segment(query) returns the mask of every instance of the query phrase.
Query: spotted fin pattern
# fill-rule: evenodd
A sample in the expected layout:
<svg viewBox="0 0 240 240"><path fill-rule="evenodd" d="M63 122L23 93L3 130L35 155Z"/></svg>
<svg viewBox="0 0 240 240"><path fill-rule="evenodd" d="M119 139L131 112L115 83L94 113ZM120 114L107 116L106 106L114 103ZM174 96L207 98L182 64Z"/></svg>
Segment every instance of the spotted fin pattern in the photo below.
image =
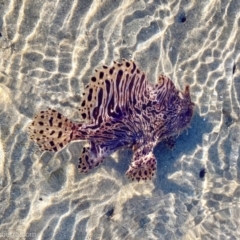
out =
<svg viewBox="0 0 240 240"><path fill-rule="evenodd" d="M74 140L74 132L75 124L69 120L60 113L49 108L47 110L43 111L36 115L31 123L28 128L31 139L35 141L39 146L42 151L58 151L62 148L68 143L72 140Z"/></svg>

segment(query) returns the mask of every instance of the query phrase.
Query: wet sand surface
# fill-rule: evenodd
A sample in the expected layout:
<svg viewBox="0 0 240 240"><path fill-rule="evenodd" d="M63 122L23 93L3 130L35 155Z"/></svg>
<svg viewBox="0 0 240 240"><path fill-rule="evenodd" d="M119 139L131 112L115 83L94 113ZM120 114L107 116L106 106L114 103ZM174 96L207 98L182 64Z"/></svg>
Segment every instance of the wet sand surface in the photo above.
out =
<svg viewBox="0 0 240 240"><path fill-rule="evenodd" d="M0 239L97 239L187 239L240 239L240 159L239 154L240 132L240 30L240 4L239 0L187 1L167 0L157 1L112 1L22 0L0 1L0 191ZM149 81L156 82L159 74L163 73L171 78L176 86L182 90L186 84L190 84L192 100L196 105L191 127L177 138L175 148L171 150L161 143L155 148L158 164L157 174L153 181L141 182L131 182L126 178L125 173L132 156L132 150L122 149L112 155L100 166L87 174L80 174L77 170L77 161L84 142L73 142L56 154L41 151L29 138L26 127L37 112L48 107L55 109L74 120L79 121L80 117L78 109L84 85L87 84L94 70L105 64L110 65L113 60L121 61L121 58L134 59L141 70L145 71Z"/></svg>

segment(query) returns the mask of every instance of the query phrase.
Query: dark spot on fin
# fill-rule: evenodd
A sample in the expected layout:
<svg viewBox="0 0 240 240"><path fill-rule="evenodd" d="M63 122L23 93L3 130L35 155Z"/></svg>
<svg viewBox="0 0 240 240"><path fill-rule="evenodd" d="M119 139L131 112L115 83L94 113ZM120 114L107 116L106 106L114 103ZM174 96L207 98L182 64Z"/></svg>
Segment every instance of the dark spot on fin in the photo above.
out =
<svg viewBox="0 0 240 240"><path fill-rule="evenodd" d="M59 118L60 120L62 116L59 112L57 115L58 120Z"/></svg>
<svg viewBox="0 0 240 240"><path fill-rule="evenodd" d="M91 88L89 90L88 99L89 103L92 99L93 89Z"/></svg>
<svg viewBox="0 0 240 240"><path fill-rule="evenodd" d="M53 118L52 116L49 120L50 127L51 126L53 126Z"/></svg>
<svg viewBox="0 0 240 240"><path fill-rule="evenodd" d="M104 76L104 72L100 72L99 74L99 78L102 79Z"/></svg>
<svg viewBox="0 0 240 240"><path fill-rule="evenodd" d="M85 105L85 100L84 100L81 105L83 108Z"/></svg>
<svg viewBox="0 0 240 240"><path fill-rule="evenodd" d="M113 66L111 69L110 67L109 73L112 74L113 74L114 68Z"/></svg>

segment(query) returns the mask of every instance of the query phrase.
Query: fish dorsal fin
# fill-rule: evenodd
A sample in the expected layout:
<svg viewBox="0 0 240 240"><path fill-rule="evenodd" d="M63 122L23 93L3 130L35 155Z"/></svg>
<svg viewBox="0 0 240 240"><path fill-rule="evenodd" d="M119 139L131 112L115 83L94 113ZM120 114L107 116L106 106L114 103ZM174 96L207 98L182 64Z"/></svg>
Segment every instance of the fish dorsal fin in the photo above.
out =
<svg viewBox="0 0 240 240"><path fill-rule="evenodd" d="M152 101L156 101L160 104L162 104L165 99L166 99L166 95L170 93L176 94L176 90L177 91L171 79L167 77L164 75L160 75L158 79L158 80L157 84L153 85L151 85L149 84L150 89L149 87L150 98Z"/></svg>
<svg viewBox="0 0 240 240"><path fill-rule="evenodd" d="M95 70L95 74L91 78L90 83L86 86L85 91L82 98L80 108L80 112L83 119L87 120L88 123L93 124L99 124L103 121L107 121L112 119L120 119L126 115L127 115L128 111L137 105L147 100L147 80L145 77L145 73L139 70L134 62L123 59L122 63L118 63L114 61L113 65L109 67L104 65L100 70Z"/></svg>

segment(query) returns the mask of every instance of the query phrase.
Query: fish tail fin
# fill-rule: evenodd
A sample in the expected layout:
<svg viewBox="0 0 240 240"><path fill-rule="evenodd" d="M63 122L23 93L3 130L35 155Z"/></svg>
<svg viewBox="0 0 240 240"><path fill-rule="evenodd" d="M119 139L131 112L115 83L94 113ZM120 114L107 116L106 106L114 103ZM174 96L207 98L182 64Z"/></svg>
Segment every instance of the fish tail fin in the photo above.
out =
<svg viewBox="0 0 240 240"><path fill-rule="evenodd" d="M67 118L60 113L52 109L48 108L47 110L39 112L34 118L28 127L29 133L32 140L36 142L39 146L41 150L46 151L58 151L71 141L76 139L76 130L80 125L72 122Z"/></svg>

